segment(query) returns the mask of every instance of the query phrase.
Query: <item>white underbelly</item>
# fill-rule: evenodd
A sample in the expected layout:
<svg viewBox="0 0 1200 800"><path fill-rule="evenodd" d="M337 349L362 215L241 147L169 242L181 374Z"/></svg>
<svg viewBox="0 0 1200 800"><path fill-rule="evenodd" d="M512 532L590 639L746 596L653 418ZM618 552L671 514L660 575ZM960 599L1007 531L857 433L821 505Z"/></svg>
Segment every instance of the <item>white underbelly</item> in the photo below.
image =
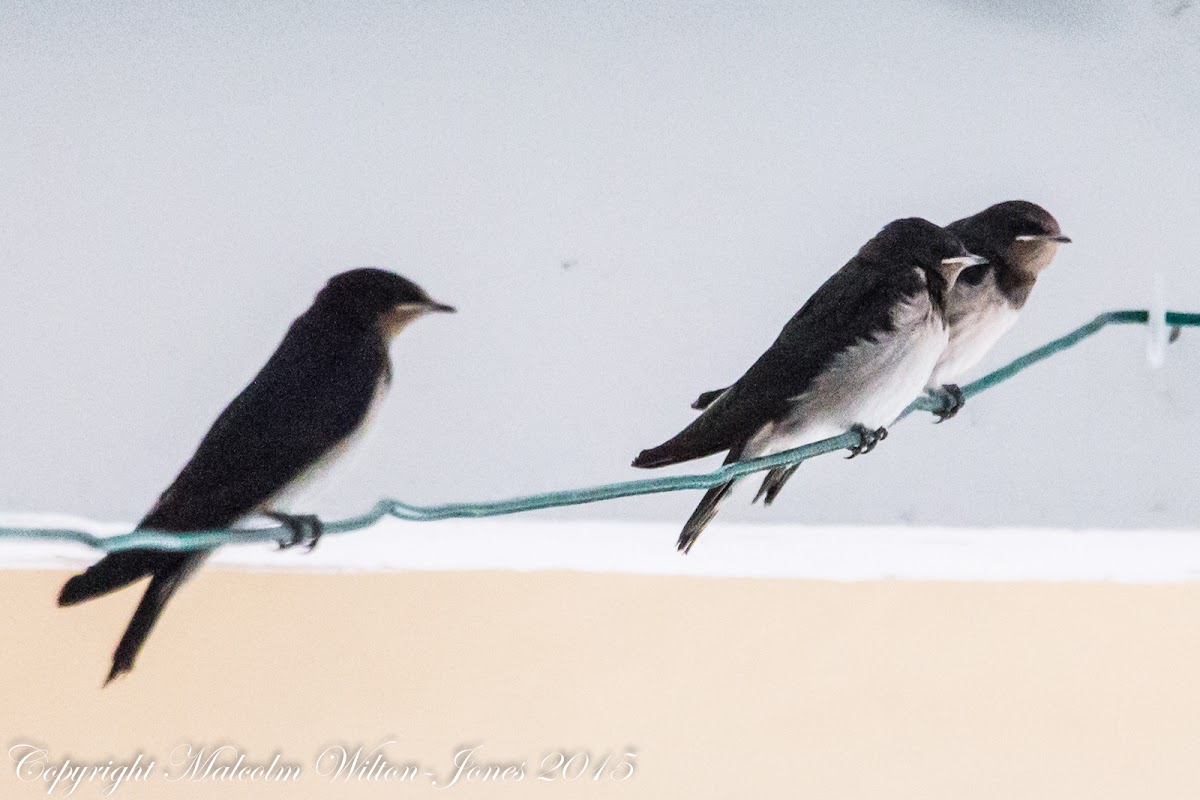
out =
<svg viewBox="0 0 1200 800"><path fill-rule="evenodd" d="M859 424L874 429L889 426L924 389L948 342L948 331L941 317L933 311L926 294L896 312L897 330L876 341L864 340L839 354L829 369L815 380L809 391L795 400L793 410L786 419L765 429L748 443L746 456L770 454L838 435Z"/></svg>
<svg viewBox="0 0 1200 800"><path fill-rule="evenodd" d="M295 479L263 504L263 510L285 513L311 514L322 495L353 460L362 452L364 443L372 426L373 419L387 394L389 382L383 378L378 385L362 421L356 429L311 465Z"/></svg>
<svg viewBox="0 0 1200 800"><path fill-rule="evenodd" d="M1003 301L993 299L976 312L964 315L952 325L948 344L930 379L930 387L955 382L982 359L1002 336L1015 324L1019 312Z"/></svg>

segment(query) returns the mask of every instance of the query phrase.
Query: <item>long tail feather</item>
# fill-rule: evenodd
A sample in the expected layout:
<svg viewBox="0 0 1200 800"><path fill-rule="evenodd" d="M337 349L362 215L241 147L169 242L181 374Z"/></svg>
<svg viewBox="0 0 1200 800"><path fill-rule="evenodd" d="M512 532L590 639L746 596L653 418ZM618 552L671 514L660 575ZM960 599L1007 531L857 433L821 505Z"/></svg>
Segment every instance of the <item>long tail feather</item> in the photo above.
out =
<svg viewBox="0 0 1200 800"><path fill-rule="evenodd" d="M162 565L156 571L114 653L112 667L104 685L132 669L136 658L161 614L166 604L186 579L202 562L208 553L203 551L198 553L174 554L174 561L168 565Z"/></svg>
<svg viewBox="0 0 1200 800"><path fill-rule="evenodd" d="M679 537L676 548L683 553L688 553L701 533L716 515L720 504L732 488L736 481L730 481L726 483L708 490L686 523Z"/></svg>
<svg viewBox="0 0 1200 800"><path fill-rule="evenodd" d="M736 483L735 479L708 490L685 524L677 542L677 550L687 554L701 533L715 516L721 503ZM727 464L736 462L741 456L745 444L739 444L729 451L723 463Z"/></svg>
<svg viewBox="0 0 1200 800"><path fill-rule="evenodd" d="M147 575L156 574L182 558L180 554L148 549L131 549L108 554L82 573L74 576L65 583L58 598L58 606L69 606L104 595L124 587Z"/></svg>
<svg viewBox="0 0 1200 800"><path fill-rule="evenodd" d="M756 503L763 498L765 506L770 506L788 481L798 468L800 464L795 464L790 466L771 469L767 474L762 483L752 502Z"/></svg>

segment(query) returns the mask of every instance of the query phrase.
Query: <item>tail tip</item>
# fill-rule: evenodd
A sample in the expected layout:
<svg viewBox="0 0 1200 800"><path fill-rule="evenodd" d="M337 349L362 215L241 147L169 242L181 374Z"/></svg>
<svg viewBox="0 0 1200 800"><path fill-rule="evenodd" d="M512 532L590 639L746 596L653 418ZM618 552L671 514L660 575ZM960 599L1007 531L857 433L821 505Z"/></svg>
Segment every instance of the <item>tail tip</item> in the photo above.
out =
<svg viewBox="0 0 1200 800"><path fill-rule="evenodd" d="M632 461L631 466L637 468L652 468L658 466L663 462L657 451L657 447L641 451L637 457Z"/></svg>
<svg viewBox="0 0 1200 800"><path fill-rule="evenodd" d="M131 669L131 665L128 666L120 665L115 659L110 672L102 684L102 688L105 688L117 678L123 675Z"/></svg>
<svg viewBox="0 0 1200 800"><path fill-rule="evenodd" d="M695 410L702 411L707 410L727 389L713 390L704 392L697 397L691 404L691 408Z"/></svg>
<svg viewBox="0 0 1200 800"><path fill-rule="evenodd" d="M86 598L86 593L80 589L80 580L82 576L76 575L69 579L63 586L57 598L57 606L62 607L77 604Z"/></svg>

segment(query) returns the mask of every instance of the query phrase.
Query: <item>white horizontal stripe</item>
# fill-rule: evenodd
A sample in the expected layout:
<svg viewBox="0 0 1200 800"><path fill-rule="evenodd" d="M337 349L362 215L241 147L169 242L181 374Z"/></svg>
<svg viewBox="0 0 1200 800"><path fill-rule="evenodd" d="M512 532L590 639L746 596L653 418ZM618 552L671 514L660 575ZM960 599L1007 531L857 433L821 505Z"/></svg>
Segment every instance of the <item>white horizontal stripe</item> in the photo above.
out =
<svg viewBox="0 0 1200 800"><path fill-rule="evenodd" d="M690 555L682 556L673 549L679 525L666 523L512 520L457 520L417 523L387 520L368 530L325 538L312 555L295 550L281 553L264 544L226 547L209 562L214 567L263 571L350 571L571 570L605 573L813 579L856 581L883 579L971 581L1101 581L1156 583L1200 580L1200 531L1144 530L963 529L920 527L807 527L787 525L714 524ZM0 568L75 568L95 560L95 552L75 544L0 540ZM129 527L38 515L0 518L0 524L84 527L98 533L121 533Z"/></svg>

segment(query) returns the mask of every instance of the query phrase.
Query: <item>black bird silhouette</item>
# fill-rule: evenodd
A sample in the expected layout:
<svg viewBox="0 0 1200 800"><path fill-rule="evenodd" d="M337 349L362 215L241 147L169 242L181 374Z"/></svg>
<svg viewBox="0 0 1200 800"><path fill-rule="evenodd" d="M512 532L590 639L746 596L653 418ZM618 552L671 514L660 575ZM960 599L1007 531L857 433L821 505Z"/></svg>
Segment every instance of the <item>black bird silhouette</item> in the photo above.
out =
<svg viewBox="0 0 1200 800"><path fill-rule="evenodd" d="M391 338L415 318L431 311L453 312L454 308L432 301L418 285L387 271L365 267L337 275L319 292L310 308L294 321L277 350L247 387L221 413L187 464L140 523L137 528L182 532L228 528L246 515L261 513L280 519L293 530L292 545L310 532L312 547L321 533L315 517L296 517L277 510L345 453L391 383L392 371L387 347ZM104 685L130 669L168 600L213 551L169 552L142 548L113 552L64 584L58 599L59 606L73 605L117 590L147 575L152 579L113 655L112 667Z"/></svg>

